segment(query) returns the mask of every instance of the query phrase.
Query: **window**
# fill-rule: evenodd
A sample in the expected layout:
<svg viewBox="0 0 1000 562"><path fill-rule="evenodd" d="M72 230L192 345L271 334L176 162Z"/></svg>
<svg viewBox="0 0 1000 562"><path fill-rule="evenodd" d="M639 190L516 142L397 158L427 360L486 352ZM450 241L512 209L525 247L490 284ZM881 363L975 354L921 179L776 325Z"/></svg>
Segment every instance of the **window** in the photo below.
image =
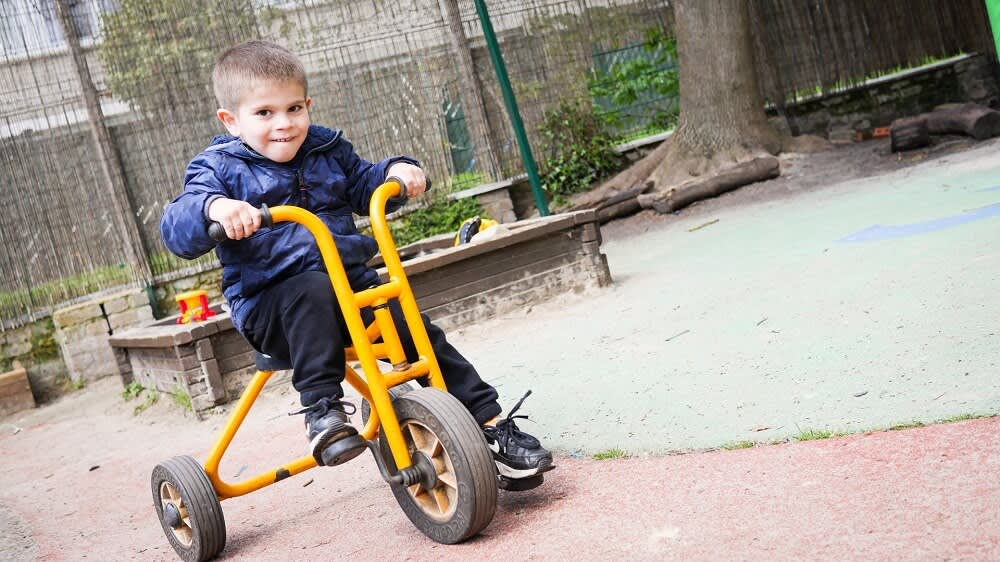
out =
<svg viewBox="0 0 1000 562"><path fill-rule="evenodd" d="M61 49L66 45L59 23L56 8L56 0L4 0L0 5L0 56L7 58L26 55L37 55ZM117 0L68 0L70 11L80 35L81 43L85 45L93 44L99 35L101 14L117 9Z"/></svg>

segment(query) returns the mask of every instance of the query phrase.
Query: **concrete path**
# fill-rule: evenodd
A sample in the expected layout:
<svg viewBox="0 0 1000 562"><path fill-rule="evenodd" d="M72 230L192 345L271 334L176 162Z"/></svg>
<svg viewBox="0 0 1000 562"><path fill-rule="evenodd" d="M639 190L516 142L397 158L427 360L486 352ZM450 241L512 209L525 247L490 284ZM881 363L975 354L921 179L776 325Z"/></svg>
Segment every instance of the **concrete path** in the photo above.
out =
<svg viewBox="0 0 1000 562"><path fill-rule="evenodd" d="M699 209L657 222L647 232L627 238L606 237L603 245L615 282L611 287L582 297L574 295L498 321L481 323L452 337L510 403L528 388L534 391L525 406L537 424L525 424L557 449L587 455L613 447L635 453L701 449L739 441L785 439L809 430L852 432L968 414L1000 413L1000 242L1000 152L992 145L888 174L754 205Z"/></svg>
<svg viewBox="0 0 1000 562"><path fill-rule="evenodd" d="M600 461L560 456L542 488L522 493L501 492L494 521L478 536L461 545L445 546L426 539L406 518L367 455L335 469L315 469L249 495L223 502L228 541L221 560L286 561L361 560L693 560L828 561L863 560L1000 560L1000 438L1000 416L910 429L733 450ZM16 421L0 423L0 450L4 471L0 487L0 559L14 561L177 560L153 513L149 477L154 465L180 453L203 460L223 421L221 417L198 423L163 403L135 418L112 399L121 391L107 379L40 414ZM284 415L295 402L292 394L269 394L257 404L222 463L221 476L232 483L302 454L301 420Z"/></svg>

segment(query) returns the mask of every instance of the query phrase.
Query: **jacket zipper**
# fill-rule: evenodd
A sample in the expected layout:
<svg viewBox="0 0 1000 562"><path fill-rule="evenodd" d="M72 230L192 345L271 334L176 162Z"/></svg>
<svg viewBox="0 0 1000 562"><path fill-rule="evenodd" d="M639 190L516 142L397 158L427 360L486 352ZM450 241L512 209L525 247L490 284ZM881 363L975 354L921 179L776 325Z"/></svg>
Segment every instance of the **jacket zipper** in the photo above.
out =
<svg viewBox="0 0 1000 562"><path fill-rule="evenodd" d="M298 187L300 195L299 199L301 207L306 208L307 196L307 187L305 184L302 168L307 158L318 151L325 150L341 137L338 133L334 138L327 142L310 150L303 158L296 172Z"/></svg>

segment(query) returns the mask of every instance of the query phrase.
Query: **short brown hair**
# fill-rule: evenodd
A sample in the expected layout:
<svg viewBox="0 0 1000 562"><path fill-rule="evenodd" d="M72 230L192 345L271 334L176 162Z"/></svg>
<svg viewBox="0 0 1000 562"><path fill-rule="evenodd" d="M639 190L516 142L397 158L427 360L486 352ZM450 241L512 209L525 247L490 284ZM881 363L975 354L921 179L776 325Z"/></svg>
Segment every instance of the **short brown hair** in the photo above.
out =
<svg viewBox="0 0 1000 562"><path fill-rule="evenodd" d="M267 41L254 40L239 44L223 52L216 61L212 75L213 90L220 107L231 110L235 110L243 94L257 82L262 81L286 82L291 81L298 82L307 91L307 82L304 68L300 60L291 52L283 47Z"/></svg>

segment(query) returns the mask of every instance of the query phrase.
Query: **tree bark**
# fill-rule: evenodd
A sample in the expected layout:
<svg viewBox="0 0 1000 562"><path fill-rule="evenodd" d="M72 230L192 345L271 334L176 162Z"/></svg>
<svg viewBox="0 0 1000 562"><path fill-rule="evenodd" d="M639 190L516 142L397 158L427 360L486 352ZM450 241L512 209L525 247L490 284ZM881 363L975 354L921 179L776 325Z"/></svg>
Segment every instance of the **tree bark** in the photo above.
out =
<svg viewBox="0 0 1000 562"><path fill-rule="evenodd" d="M940 134L959 133L967 135L979 140L991 138L1000 134L1000 112L975 103L965 103L963 104L946 104L935 108L933 112L926 114L928 132L932 134Z"/></svg>
<svg viewBox="0 0 1000 562"><path fill-rule="evenodd" d="M918 115L920 116L906 117L894 120L890 126L890 147L892 152L896 152L920 148L929 145L931 141L927 123L927 119L926 115Z"/></svg>
<svg viewBox="0 0 1000 562"><path fill-rule="evenodd" d="M464 114L472 137L473 153L478 163L479 169L484 171L494 179L499 179L500 172L498 162L492 146L481 86L475 68L462 22L457 0L439 0L440 9L447 24L459 75L459 90Z"/></svg>
<svg viewBox="0 0 1000 562"><path fill-rule="evenodd" d="M668 189L649 194L638 195L638 203L645 208L651 208L660 213L669 213L697 201L716 196L744 185L777 177L780 173L780 164L777 158L769 155L731 166L712 176L693 179Z"/></svg>
<svg viewBox="0 0 1000 562"><path fill-rule="evenodd" d="M639 190L639 203L659 200L657 195L692 179L708 178L737 165L780 152L783 138L768 122L754 64L749 0L676 0L673 4L677 40L680 93L679 123L673 135L646 157L598 187L590 199L600 201L638 190L641 186L651 185L651 189ZM690 192L709 197L712 189ZM747 183L757 180L752 173L743 176ZM582 207L580 198L575 207Z"/></svg>

